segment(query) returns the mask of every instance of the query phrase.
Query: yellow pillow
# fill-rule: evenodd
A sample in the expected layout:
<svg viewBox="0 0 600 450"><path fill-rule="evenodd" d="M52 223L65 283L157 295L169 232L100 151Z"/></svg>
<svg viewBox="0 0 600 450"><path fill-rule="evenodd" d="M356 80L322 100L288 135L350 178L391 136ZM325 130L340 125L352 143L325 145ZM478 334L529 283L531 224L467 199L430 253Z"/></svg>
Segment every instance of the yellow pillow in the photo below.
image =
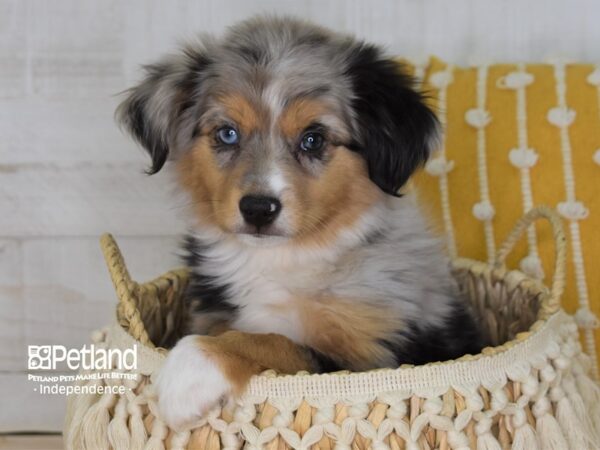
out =
<svg viewBox="0 0 600 450"><path fill-rule="evenodd" d="M597 374L598 345L597 318L600 312L600 67L580 64L512 64L459 68L433 58L427 66L415 69L415 76L421 79L445 128L443 146L414 179L422 203L431 205L431 212L445 236L450 254L492 261L496 249L519 217L532 206L546 204L555 207L564 219L569 241L567 287L562 301L566 310L577 315L578 322L583 328L584 347L592 356ZM530 275L551 277L554 252L550 228L541 224L532 229L508 261L509 267L519 267Z"/></svg>

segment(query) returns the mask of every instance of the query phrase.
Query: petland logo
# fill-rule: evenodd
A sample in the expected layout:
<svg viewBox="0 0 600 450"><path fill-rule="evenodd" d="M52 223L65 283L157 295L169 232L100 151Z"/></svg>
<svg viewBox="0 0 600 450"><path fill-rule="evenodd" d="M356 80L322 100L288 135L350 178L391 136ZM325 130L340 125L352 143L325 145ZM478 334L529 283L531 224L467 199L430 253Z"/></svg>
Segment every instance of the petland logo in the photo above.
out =
<svg viewBox="0 0 600 450"><path fill-rule="evenodd" d="M65 364L71 370L133 370L137 369L137 346L127 350L115 349L96 348L93 344L89 346L85 345L79 349L68 349L62 345L28 345L28 370L56 370L60 363Z"/></svg>

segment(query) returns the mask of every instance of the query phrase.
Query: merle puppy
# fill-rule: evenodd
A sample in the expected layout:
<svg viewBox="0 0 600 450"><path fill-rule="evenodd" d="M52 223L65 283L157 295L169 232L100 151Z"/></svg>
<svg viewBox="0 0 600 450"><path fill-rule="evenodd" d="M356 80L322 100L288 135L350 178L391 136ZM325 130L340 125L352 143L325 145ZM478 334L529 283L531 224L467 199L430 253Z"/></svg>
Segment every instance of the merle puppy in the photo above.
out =
<svg viewBox="0 0 600 450"><path fill-rule="evenodd" d="M355 371L449 359L480 350L481 344L474 321L457 290L439 240L431 234L412 196L397 194L414 171L425 162L437 139L438 122L401 66L375 46L295 19L260 18L239 23L220 39L206 38L145 68L145 79L130 91L118 111L118 119L152 156L152 172L158 172L169 159L183 192L189 196L194 224L186 243L191 280L187 294L190 316L188 335L171 350L157 382L161 415L175 429L193 422L225 396L241 393L252 375L270 368L286 373L348 369Z"/></svg>

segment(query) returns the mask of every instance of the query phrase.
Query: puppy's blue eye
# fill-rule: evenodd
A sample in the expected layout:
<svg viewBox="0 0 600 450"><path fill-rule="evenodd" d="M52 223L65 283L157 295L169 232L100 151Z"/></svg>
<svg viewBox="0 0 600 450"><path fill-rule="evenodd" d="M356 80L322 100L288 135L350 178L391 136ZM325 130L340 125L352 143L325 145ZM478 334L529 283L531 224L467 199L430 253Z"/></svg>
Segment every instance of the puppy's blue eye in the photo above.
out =
<svg viewBox="0 0 600 450"><path fill-rule="evenodd" d="M231 127L221 127L217 132L217 139L222 143L226 145L234 145L239 143L239 136L236 130Z"/></svg>
<svg viewBox="0 0 600 450"><path fill-rule="evenodd" d="M303 135L300 143L300 147L303 151L310 152L315 152L321 149L323 145L324 141L324 137L320 133L316 132L308 132Z"/></svg>

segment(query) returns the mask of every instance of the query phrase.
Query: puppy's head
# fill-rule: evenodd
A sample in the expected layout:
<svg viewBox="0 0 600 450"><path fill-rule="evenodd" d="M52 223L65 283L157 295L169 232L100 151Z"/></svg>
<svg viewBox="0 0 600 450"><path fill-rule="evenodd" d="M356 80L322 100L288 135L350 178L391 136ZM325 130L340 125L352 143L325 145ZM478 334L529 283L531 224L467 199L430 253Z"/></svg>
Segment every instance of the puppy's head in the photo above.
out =
<svg viewBox="0 0 600 450"><path fill-rule="evenodd" d="M298 242L332 240L343 230L350 227L387 195L395 195L413 172L427 158L436 134L437 120L398 63L384 56L377 47L296 20L260 18L244 22L231 29L223 38L185 47L181 53L146 67L146 78L129 92L128 98L119 106L117 117L149 153L152 159L151 173L159 171L167 160L173 160L181 183L191 196L197 218L201 225L218 227L222 231L240 236L277 236Z"/></svg>

